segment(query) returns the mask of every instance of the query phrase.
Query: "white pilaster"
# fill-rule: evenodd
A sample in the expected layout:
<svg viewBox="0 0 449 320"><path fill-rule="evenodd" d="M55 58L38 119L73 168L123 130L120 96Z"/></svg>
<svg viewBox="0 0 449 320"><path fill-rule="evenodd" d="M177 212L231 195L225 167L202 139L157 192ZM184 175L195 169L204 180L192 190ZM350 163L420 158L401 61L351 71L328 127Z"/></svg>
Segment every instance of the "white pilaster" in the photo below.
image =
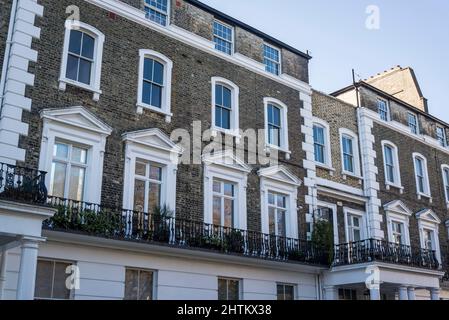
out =
<svg viewBox="0 0 449 320"><path fill-rule="evenodd" d="M408 290L408 300L416 300L415 288L413 287L409 287Z"/></svg>
<svg viewBox="0 0 449 320"><path fill-rule="evenodd" d="M21 256L19 274L18 278L17 293L16 300L33 300L34 298L35 283L39 242L44 240L37 238L25 238L22 240L21 251Z"/></svg>
<svg viewBox="0 0 449 320"><path fill-rule="evenodd" d="M368 237L382 240L385 236L380 224L383 222L383 218L380 212L381 201L378 197L378 192L380 188L379 184L377 180L378 169L376 165L376 153L374 149L375 138L372 131L374 124L372 119L365 115L365 109L360 107L357 111L358 115L358 122L362 161L362 166L364 181L364 190L365 196L369 198L367 205L367 213L369 232Z"/></svg>
<svg viewBox="0 0 449 320"><path fill-rule="evenodd" d="M6 270L7 256L7 252L8 251L4 250L1 252L0 269L0 300L4 299L3 298L3 292L6 281Z"/></svg>
<svg viewBox="0 0 449 320"><path fill-rule="evenodd" d="M380 300L380 288L378 286L374 286L374 287L370 289L370 300Z"/></svg>
<svg viewBox="0 0 449 320"><path fill-rule="evenodd" d="M408 294L407 287L405 286L401 286L401 288L400 286L398 290L399 296L399 300L408 300Z"/></svg>

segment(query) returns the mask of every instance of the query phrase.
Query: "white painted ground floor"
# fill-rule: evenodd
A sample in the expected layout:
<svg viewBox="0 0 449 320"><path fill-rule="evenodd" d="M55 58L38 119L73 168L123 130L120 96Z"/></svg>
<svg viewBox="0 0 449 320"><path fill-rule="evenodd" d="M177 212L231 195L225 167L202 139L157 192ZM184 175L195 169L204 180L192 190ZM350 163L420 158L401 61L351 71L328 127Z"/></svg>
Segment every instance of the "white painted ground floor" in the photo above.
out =
<svg viewBox="0 0 449 320"><path fill-rule="evenodd" d="M220 297L235 298L243 300L274 300L291 297L297 300L346 299L370 300L370 292L363 284L353 280L362 275L361 270L349 268L332 272L326 269L311 266L224 255L196 250L178 249L75 235L66 233L44 232L47 241L39 244L35 294L34 298L48 299L103 300L117 300L140 297L163 300L216 300ZM6 261L3 299L16 299L21 257L21 247L8 250ZM391 300L400 299L400 291L391 285L381 284L381 298ZM414 292L414 299L431 299L430 291L417 288ZM438 298L449 299L449 291L440 289ZM68 283L72 290L66 290Z"/></svg>

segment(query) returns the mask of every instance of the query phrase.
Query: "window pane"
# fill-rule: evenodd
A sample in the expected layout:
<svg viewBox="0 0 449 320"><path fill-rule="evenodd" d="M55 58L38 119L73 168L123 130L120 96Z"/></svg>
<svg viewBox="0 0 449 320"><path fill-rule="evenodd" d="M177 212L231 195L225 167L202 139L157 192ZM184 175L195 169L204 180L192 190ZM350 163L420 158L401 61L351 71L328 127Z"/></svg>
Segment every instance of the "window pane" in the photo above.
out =
<svg viewBox="0 0 449 320"><path fill-rule="evenodd" d="M285 218L286 212L282 210L278 210L277 215L277 222L278 226L277 231L277 235L285 237L286 235L286 231Z"/></svg>
<svg viewBox="0 0 449 320"><path fill-rule="evenodd" d="M224 129L230 129L230 120L231 114L230 110L226 109L221 109L222 115L222 120L221 118L222 123L221 127Z"/></svg>
<svg viewBox="0 0 449 320"><path fill-rule="evenodd" d="M91 67L92 63L90 61L82 59L80 59L78 81L89 85L90 83L91 71Z"/></svg>
<svg viewBox="0 0 449 320"><path fill-rule="evenodd" d="M147 58L145 58L144 61L144 74L143 76L145 80L153 81L153 66L154 60Z"/></svg>
<svg viewBox="0 0 449 320"><path fill-rule="evenodd" d="M221 193L221 183L218 181L213 181L213 191L219 193Z"/></svg>
<svg viewBox="0 0 449 320"><path fill-rule="evenodd" d="M64 263L56 262L55 267L54 281L53 290L53 298L56 299L69 299L70 297L70 291L66 286L66 280L70 275L71 274L66 274L66 270L69 265L69 264Z"/></svg>
<svg viewBox="0 0 449 320"><path fill-rule="evenodd" d="M272 207L269 207L269 233L274 235L275 233L276 235L275 214L276 209Z"/></svg>
<svg viewBox="0 0 449 320"><path fill-rule="evenodd" d="M85 33L83 33L83 37L82 56L90 59L93 60L94 56L94 48L95 42L94 38L90 36Z"/></svg>
<svg viewBox="0 0 449 320"><path fill-rule="evenodd" d="M151 91L152 87L151 83L145 81L143 82L143 86L142 99L143 103L150 105L151 105Z"/></svg>
<svg viewBox="0 0 449 320"><path fill-rule="evenodd" d="M281 208L286 208L286 197L284 196L278 195L277 198L277 206Z"/></svg>
<svg viewBox="0 0 449 320"><path fill-rule="evenodd" d="M314 139L315 143L317 143L321 145L323 145L325 144L324 139L324 128L316 126L314 126L313 131L314 135Z"/></svg>
<svg viewBox="0 0 449 320"><path fill-rule="evenodd" d="M135 172L136 175L145 176L146 176L146 170L147 166L146 163L142 162L136 161L136 165Z"/></svg>
<svg viewBox="0 0 449 320"><path fill-rule="evenodd" d="M353 232L353 237L355 238L352 240L356 242L361 240L360 230L356 229L354 229Z"/></svg>
<svg viewBox="0 0 449 320"><path fill-rule="evenodd" d="M145 200L145 182L140 180L135 179L134 199L134 210L142 212L145 211L145 206L144 208Z"/></svg>
<svg viewBox="0 0 449 320"><path fill-rule="evenodd" d="M85 170L86 169L73 166L72 165L70 172L69 195L69 199L72 199L80 201L83 199L84 180L85 178Z"/></svg>
<svg viewBox="0 0 449 320"><path fill-rule="evenodd" d="M223 300L221 301L227 300L227 281L224 279L218 279L218 300Z"/></svg>
<svg viewBox="0 0 449 320"><path fill-rule="evenodd" d="M323 146L315 144L314 146L315 156L315 161L319 162L324 164L325 163L324 154L324 150Z"/></svg>
<svg viewBox="0 0 449 320"><path fill-rule="evenodd" d="M234 201L230 199L224 199L224 226L227 227L233 227L233 219L234 205Z"/></svg>
<svg viewBox="0 0 449 320"><path fill-rule="evenodd" d="M221 128L222 126L222 108L220 107L216 107L215 110L215 126Z"/></svg>
<svg viewBox="0 0 449 320"><path fill-rule="evenodd" d="M223 106L224 106L230 109L231 107L231 90L225 87L223 87Z"/></svg>
<svg viewBox="0 0 449 320"><path fill-rule="evenodd" d="M59 143L55 143L54 148L53 156L57 157L61 159L67 159L69 146L66 144Z"/></svg>
<svg viewBox="0 0 449 320"><path fill-rule="evenodd" d="M139 288L139 295L138 299L141 300L152 300L153 286L153 274L152 272L140 271Z"/></svg>
<svg viewBox="0 0 449 320"><path fill-rule="evenodd" d="M268 203L272 205L276 204L275 203L275 195L271 193L269 193L268 196Z"/></svg>
<svg viewBox="0 0 449 320"><path fill-rule="evenodd" d="M151 101L151 105L155 107L161 108L162 94L162 87L161 87L157 85L152 85Z"/></svg>
<svg viewBox="0 0 449 320"><path fill-rule="evenodd" d="M64 198L65 189L66 169L66 164L59 163L57 162L53 162L52 165L52 176L50 186L50 191L52 196Z"/></svg>
<svg viewBox="0 0 449 320"><path fill-rule="evenodd" d="M79 61L80 59L71 55L68 55L67 65L66 76L69 79L77 81L78 79L78 71Z"/></svg>
<svg viewBox="0 0 449 320"><path fill-rule="evenodd" d="M221 198L219 197L213 197L213 224L216 225L221 225Z"/></svg>
<svg viewBox="0 0 449 320"><path fill-rule="evenodd" d="M81 52L81 46L82 32L75 30L71 30L70 33L69 48L69 52L79 55Z"/></svg>
<svg viewBox="0 0 449 320"><path fill-rule="evenodd" d="M292 286L286 285L285 287L284 285L285 291L284 301L285 300L294 300L294 287Z"/></svg>
<svg viewBox="0 0 449 320"><path fill-rule="evenodd" d="M130 270L128 269L126 270L125 281L125 295L124 299L127 300L137 300L138 298L138 271L134 270Z"/></svg>
<svg viewBox="0 0 449 320"><path fill-rule="evenodd" d="M215 101L216 105L222 106L223 104L223 87L220 85L216 85L215 88Z"/></svg>
<svg viewBox="0 0 449 320"><path fill-rule="evenodd" d="M52 286L53 266L53 262L48 261L38 260L37 267L36 277L35 292L35 298L51 298Z"/></svg>
<svg viewBox="0 0 449 320"><path fill-rule="evenodd" d="M148 209L149 211L153 211L155 208L160 206L160 199L161 189L161 185L156 183L150 183L149 193L148 200Z"/></svg>
<svg viewBox="0 0 449 320"><path fill-rule="evenodd" d="M155 166L150 166L150 179L157 180L157 181L161 181L162 179L162 168Z"/></svg>
<svg viewBox="0 0 449 320"><path fill-rule="evenodd" d="M72 150L72 157L71 155L72 161L73 161L84 164L86 164L87 158L87 150L85 149L80 148L76 147L73 147Z"/></svg>
<svg viewBox="0 0 449 320"><path fill-rule="evenodd" d="M163 74L164 66L160 63L156 61L154 61L154 71L153 82L154 82L162 86L163 84Z"/></svg>
<svg viewBox="0 0 449 320"><path fill-rule="evenodd" d="M224 186L224 193L226 196L230 196L233 197L234 195L234 185L229 183L225 183Z"/></svg>
<svg viewBox="0 0 449 320"><path fill-rule="evenodd" d="M239 281L235 280L228 280L228 300L239 300Z"/></svg>

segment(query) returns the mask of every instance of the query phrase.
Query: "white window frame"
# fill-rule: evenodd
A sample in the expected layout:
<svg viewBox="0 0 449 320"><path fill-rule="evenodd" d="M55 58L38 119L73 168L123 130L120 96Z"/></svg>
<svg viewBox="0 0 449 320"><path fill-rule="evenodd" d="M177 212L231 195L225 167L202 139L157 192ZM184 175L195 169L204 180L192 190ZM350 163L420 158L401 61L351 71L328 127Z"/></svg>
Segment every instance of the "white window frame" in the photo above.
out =
<svg viewBox="0 0 449 320"><path fill-rule="evenodd" d="M383 161L384 169L384 173L385 183L388 191L390 187L394 187L400 189L401 194L403 192L404 188L401 181L400 167L398 151L398 147L393 143L392 142L387 140L383 140L381 143L382 147ZM395 182L394 183L389 181L388 182L387 167L385 149L388 145L392 150L393 161L394 169L393 173Z"/></svg>
<svg viewBox="0 0 449 320"><path fill-rule="evenodd" d="M449 209L449 193L447 192L447 188L449 188L449 181L447 181L445 173L446 170L449 171L449 165L445 164L441 165L442 176L444 191L446 203Z"/></svg>
<svg viewBox="0 0 449 320"><path fill-rule="evenodd" d="M219 183L221 192L219 193L212 190L212 195L213 199L217 197L220 198L221 207L220 216L220 221L219 226L231 227L235 227L235 219L239 217L236 214L236 198L237 200L236 191L236 186L234 182L227 181L222 179L214 178L213 180L213 184L215 183ZM233 224L232 226L225 226L225 208L224 201L226 200L232 200L233 206L233 207L232 211L233 215L231 220ZM231 196L225 195L224 190L224 188L225 184L229 184L233 186L233 195ZM212 213L212 220L213 218L213 211Z"/></svg>
<svg viewBox="0 0 449 320"><path fill-rule="evenodd" d="M420 199L423 197L430 198L428 199L432 200L431 192L430 188L428 171L427 160L422 154L418 153L413 153L412 158L413 156L413 160L415 179L416 188L418 199ZM421 159L423 163L424 185L424 192L421 192L419 189L418 175L417 172L416 161L417 157Z"/></svg>
<svg viewBox="0 0 449 320"><path fill-rule="evenodd" d="M162 54L158 52L152 50L146 49L139 49L139 71L138 82L137 107L137 113L142 115L144 108L160 114L165 115L165 122L170 123L173 115L171 112L171 98L172 80L172 76L173 62L169 58ZM159 108L143 102L143 86L144 64L145 58L156 60L164 66L164 82L162 91L162 95L161 108Z"/></svg>
<svg viewBox="0 0 449 320"><path fill-rule="evenodd" d="M379 119L383 121L387 121L387 122L391 120L390 108L389 101L378 97L376 101L377 101L377 113L379 117ZM381 101L385 102L386 108L387 118L386 120L382 119L382 118L379 111L379 101Z"/></svg>
<svg viewBox="0 0 449 320"><path fill-rule="evenodd" d="M295 301L296 300L298 295L297 292L298 285L297 284L289 283L277 282L276 285L276 298L277 296L277 287L279 286L283 286L284 288L284 296L285 294L285 286L293 287L293 301Z"/></svg>
<svg viewBox="0 0 449 320"><path fill-rule="evenodd" d="M418 220L418 224L420 239L420 244L422 249L425 249L424 234L425 230L431 231L433 234L433 244L434 248L433 249L436 253L436 257L441 264L441 253L439 239L439 226L441 222L432 210L426 209L416 214ZM431 220L428 216L429 215L433 216Z"/></svg>
<svg viewBox="0 0 449 320"><path fill-rule="evenodd" d="M98 101L102 92L100 89L101 81L102 60L103 52L103 47L105 39L104 34L94 27L82 22L73 20L65 20L65 32L63 49L59 82L59 89L65 92L67 84L75 86L93 92L93 100ZM66 78L67 66L70 38L70 34L72 30L83 32L91 36L95 39L94 55L94 59L91 71L91 84L89 85L70 79Z"/></svg>
<svg viewBox="0 0 449 320"><path fill-rule="evenodd" d="M136 267L132 267L126 266L125 268L124 266L125 278L126 276L126 271L128 270L133 271L137 271L140 277L140 272L143 272L152 273L152 299L151 301L157 300L157 275L157 271L149 269L145 269ZM126 288L126 283L124 287L123 285L123 300L125 300ZM137 300L127 300L130 301L139 301Z"/></svg>
<svg viewBox="0 0 449 320"><path fill-rule="evenodd" d="M61 260L49 258L39 257L37 259L37 263L40 261L44 261L52 263L53 268L52 275L52 292L53 294L55 275L54 273L55 269L56 263L67 264L70 266L77 266L77 263L73 261ZM34 299L46 301L53 301L51 300L58 301L66 301L73 300L74 298L75 293L75 289L70 289L69 292L69 298L67 299L59 299L53 298L37 297L35 296L35 292L33 292L33 295ZM67 276L69 276L68 273Z"/></svg>
<svg viewBox="0 0 449 320"><path fill-rule="evenodd" d="M265 69L265 71L276 76L280 76L282 73L282 52L279 48L265 42L264 45L268 47L277 51L278 51L279 57L279 61L272 60L271 58L267 58L264 53L264 59L267 59L271 61L272 62L277 64L279 68L279 74L273 73L267 70L267 67L264 63Z"/></svg>
<svg viewBox="0 0 449 320"><path fill-rule="evenodd" d="M336 204L320 201L317 201L317 208L321 207L330 209L333 213L333 222L334 244L337 245L340 243L338 228L338 220L337 218L338 212L337 213L338 207ZM310 232L313 233L313 223Z"/></svg>
<svg viewBox="0 0 449 320"><path fill-rule="evenodd" d="M88 165L85 174L84 196L83 201L86 202L99 204L101 200L102 183L103 173L103 167L106 139L112 132L111 128L102 122L82 107L71 107L73 108L55 109L46 109L41 112L41 117L43 120L43 128L39 164L39 170L51 172L51 168L53 159L53 149L56 141L60 140L73 143L88 148L87 161ZM51 177L49 173L46 176L46 185L49 186ZM83 124L87 122L91 122L92 126ZM83 120L76 120L77 115Z"/></svg>
<svg viewBox="0 0 449 320"><path fill-rule="evenodd" d="M298 229L298 188L301 184L300 180L287 171L285 167L270 167L259 170L260 181L261 203L262 233L266 234L270 234L269 229L269 213L268 206L269 208L268 195L270 192L277 193L287 196L286 228L286 237L289 238L298 239L299 230ZM281 169L290 179L279 179L277 174Z"/></svg>
<svg viewBox="0 0 449 320"><path fill-rule="evenodd" d="M441 146L446 148L447 147L447 143L446 128L443 126L438 126L437 124L436 129L436 138L438 142L440 145ZM438 135L438 129L441 129L443 134L443 136L441 137ZM440 137L442 140L443 141L440 141Z"/></svg>
<svg viewBox="0 0 449 320"><path fill-rule="evenodd" d="M240 100L239 95L240 91L237 85L231 81L221 77L212 77L211 80L211 118L212 119L211 126L212 134L215 135L220 132L240 138L239 109L239 102ZM231 117L230 130L219 127L215 126L215 102L216 94L215 89L216 85L221 85L231 90Z"/></svg>
<svg viewBox="0 0 449 320"><path fill-rule="evenodd" d="M250 167L245 165L243 161L235 157L232 152L224 151L226 152L217 153L213 155L203 155L204 169L203 185L204 189L203 195L204 199L204 222L207 224L213 224L213 183L214 179L226 181L235 184L234 220L234 228L245 230L247 229L247 191L248 175L251 171Z"/></svg>
<svg viewBox="0 0 449 320"><path fill-rule="evenodd" d="M265 146L267 150L273 149L276 150L281 151L287 154L287 158L290 158L291 152L289 149L289 140L288 133L289 135L288 124L288 107L284 103L277 99L269 97L265 97L263 101L264 101L264 106L265 128ZM279 146L273 145L268 143L269 139L268 138L269 133L268 128L268 105L272 104L280 109L281 117L281 130L280 135L281 145Z"/></svg>
<svg viewBox="0 0 449 320"><path fill-rule="evenodd" d="M171 0L167 0L167 12L164 12L157 8L145 2L147 1L143 0L144 6L145 7L147 7L161 14L166 16L166 24L165 26L146 17L146 19L152 23L156 24L156 25L161 27L166 28L171 24L170 20L171 16Z"/></svg>
<svg viewBox="0 0 449 320"><path fill-rule="evenodd" d="M315 161L315 153L314 156L314 161L316 165L316 166L327 169L331 171L335 171L332 164L332 154L330 138L330 125L324 120L315 117L313 118L312 135L312 140L313 138L313 127L317 125L324 128L325 144L325 153L324 151L325 162L324 164L319 162Z"/></svg>
<svg viewBox="0 0 449 320"><path fill-rule="evenodd" d="M359 144L357 135L352 131L348 129L344 128L340 128L339 131L340 145L341 167L343 175L351 176L356 178L361 179L360 154L359 156ZM350 137L352 140L353 150L354 168L354 172L352 172L345 170L344 165L343 142L343 136Z"/></svg>
<svg viewBox="0 0 449 320"><path fill-rule="evenodd" d="M219 280L230 281L234 281L238 283L238 299L241 300L243 296L243 281L242 279L226 277L218 276L217 279L217 299L218 297L218 284Z"/></svg>
<svg viewBox="0 0 449 320"><path fill-rule="evenodd" d="M409 112L407 112L407 126L409 129L411 133L411 134L418 135L420 134L420 128L419 124L418 117L415 113ZM410 116L414 118L416 122L416 132L417 133L413 132L410 121L409 122Z"/></svg>
<svg viewBox="0 0 449 320"><path fill-rule="evenodd" d="M233 56L235 52L235 28L232 26L220 20L214 19L212 23L212 37L214 38L216 37L223 40L224 41L229 42L229 40L222 38L219 36L215 35L214 30L214 23L217 23L222 25L226 27L231 29L231 37L232 35L231 44L231 53L229 54L215 48L215 42L213 38L212 41L212 42L214 46L213 48L218 52L219 52L227 56Z"/></svg>
<svg viewBox="0 0 449 320"><path fill-rule="evenodd" d="M344 214L345 228L345 237L346 243L350 242L349 232L350 234L350 228L348 224L348 216L355 216L359 218L361 222L360 228L361 234L360 233L361 239L361 241L365 240L368 238L368 234L366 214L364 212L350 208L344 206L343 210Z"/></svg>
<svg viewBox="0 0 449 320"><path fill-rule="evenodd" d="M409 222L409 218L411 215L407 214L397 211L386 211L387 224L388 238L389 242L393 243L393 225L392 227L393 222L399 223L403 225L404 228L402 236L403 242L401 245L405 245L410 246L410 241Z"/></svg>
<svg viewBox="0 0 449 320"><path fill-rule="evenodd" d="M148 129L124 134L123 139L125 146L125 158L123 205L124 209L134 210L135 174L136 160L140 159L162 166L161 206L165 205L175 213L176 207L176 189L178 160L178 156L182 154L182 150L178 148L171 142L169 137L164 134L160 129Z"/></svg>

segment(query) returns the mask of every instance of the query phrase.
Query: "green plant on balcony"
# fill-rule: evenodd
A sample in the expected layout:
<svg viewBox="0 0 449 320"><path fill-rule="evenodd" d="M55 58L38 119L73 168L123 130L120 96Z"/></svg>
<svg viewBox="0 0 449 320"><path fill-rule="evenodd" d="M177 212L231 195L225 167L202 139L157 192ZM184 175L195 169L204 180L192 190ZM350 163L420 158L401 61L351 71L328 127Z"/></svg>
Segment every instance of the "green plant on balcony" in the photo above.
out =
<svg viewBox="0 0 449 320"><path fill-rule="evenodd" d="M334 250L333 229L332 223L328 221L324 220L315 221L312 236L312 242L313 250L321 251L323 254L323 258L326 258L329 265L331 265L333 261Z"/></svg>
<svg viewBox="0 0 449 320"><path fill-rule="evenodd" d="M170 236L171 230L173 226L174 220L173 221L174 215L174 211L170 209L166 204L162 206L157 206L153 209L152 218L152 227L150 231L150 239L157 242L170 242Z"/></svg>

